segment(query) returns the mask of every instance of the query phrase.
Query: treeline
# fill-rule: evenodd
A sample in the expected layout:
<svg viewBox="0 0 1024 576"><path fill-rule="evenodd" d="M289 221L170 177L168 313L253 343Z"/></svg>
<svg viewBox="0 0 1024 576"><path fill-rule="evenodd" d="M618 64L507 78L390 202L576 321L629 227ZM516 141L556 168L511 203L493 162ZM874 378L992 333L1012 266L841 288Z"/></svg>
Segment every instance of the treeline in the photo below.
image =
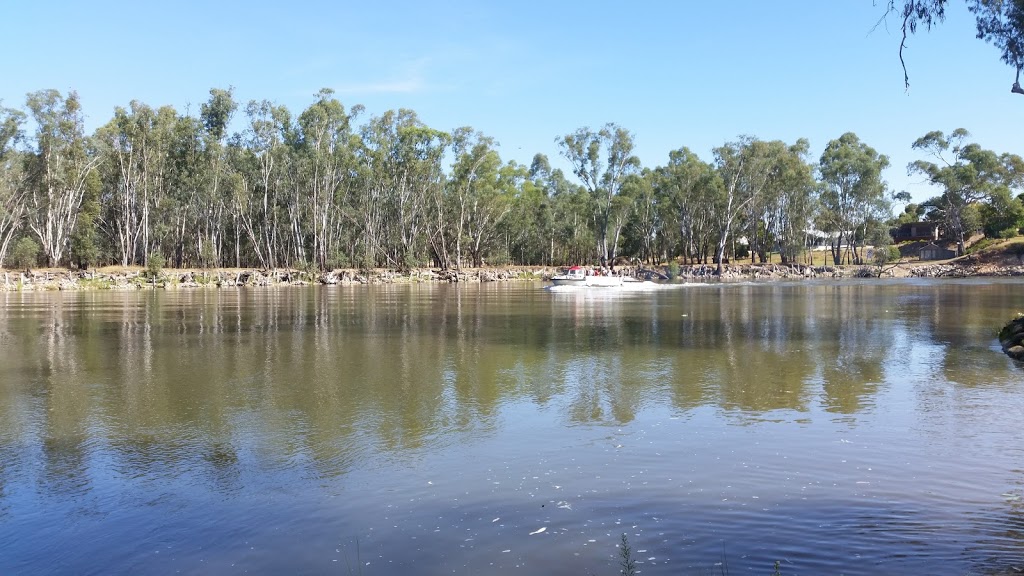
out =
<svg viewBox="0 0 1024 576"><path fill-rule="evenodd" d="M861 260L861 245L888 244L893 202L909 202L907 193L892 194L881 176L889 160L849 132L828 143L820 159L811 160L807 140L788 143L743 136L716 149L710 164L685 147L670 153L666 166L645 169L633 153L634 135L611 123L596 131L585 128L555 140L573 175L552 168L547 156L537 153L530 166L501 160L495 140L467 127L444 132L427 126L410 110L391 111L364 119L361 105L347 109L326 88L298 115L268 101L252 101L241 108L230 90L214 89L195 115L133 101L91 135L86 134L78 94L46 90L28 94L23 109L0 108L0 264L92 267L107 264L187 267L400 268L430 266L448 269L487 264L555 265L618 261L720 263L739 256L764 261L775 251L786 262L798 262L811 242L828 242L836 264ZM924 205L907 205L900 220L939 219L961 241L977 228L993 235L1015 235L1024 223L1024 204L1012 195L1021 187L1024 164L1017 155L997 154L965 141L970 135L960 129L947 136L934 131L913 144L928 158L910 165L942 192Z"/></svg>

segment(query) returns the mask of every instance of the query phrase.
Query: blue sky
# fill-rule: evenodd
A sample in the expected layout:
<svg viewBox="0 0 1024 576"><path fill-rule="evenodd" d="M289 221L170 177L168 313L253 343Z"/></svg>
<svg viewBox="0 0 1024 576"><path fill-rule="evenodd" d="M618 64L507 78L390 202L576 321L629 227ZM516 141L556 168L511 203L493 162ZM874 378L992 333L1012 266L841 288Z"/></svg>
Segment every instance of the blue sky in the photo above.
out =
<svg viewBox="0 0 1024 576"><path fill-rule="evenodd" d="M906 54L912 85L906 92L898 56L899 22L894 19L872 31L883 10L868 0L780 0L588 2L568 1L301 2L38 2L8 0L3 11L6 51L0 85L3 106L22 107L26 93L45 88L79 91L90 131L110 118L114 107L136 99L155 107L166 104L196 111L212 87L234 87L238 102L267 99L301 113L321 87L333 88L345 106L363 104L369 116L397 108L412 108L429 127L446 130L468 125L498 140L503 158L528 164L536 152L546 153L558 166L555 139L580 127L615 122L635 133L637 155L648 168L665 164L670 150L686 146L710 161L713 148L744 134L790 142L805 136L816 159L828 141L849 130L892 160L886 175L891 187L923 200L936 192L905 173L907 163L920 157L909 146L928 131L967 128L979 144L994 151L1019 153L1024 97L1009 92L1014 70L999 61L997 49L974 38L973 17L956 0L945 23L933 32L912 37Z"/></svg>

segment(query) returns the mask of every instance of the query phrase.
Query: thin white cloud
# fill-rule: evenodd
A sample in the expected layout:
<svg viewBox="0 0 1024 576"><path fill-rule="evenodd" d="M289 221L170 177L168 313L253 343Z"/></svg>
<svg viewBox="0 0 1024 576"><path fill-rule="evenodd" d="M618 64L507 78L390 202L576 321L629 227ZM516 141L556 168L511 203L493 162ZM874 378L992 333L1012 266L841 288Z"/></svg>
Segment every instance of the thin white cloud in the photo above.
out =
<svg viewBox="0 0 1024 576"><path fill-rule="evenodd" d="M422 78L417 77L407 78L407 79L374 83L356 84L335 87L335 92L341 94L371 94L394 93L414 93L424 91L427 87Z"/></svg>
<svg viewBox="0 0 1024 576"><path fill-rule="evenodd" d="M340 94L405 94L422 92L429 89L429 85L424 79L424 71L428 66L430 58L422 57L407 63L402 67L402 72L392 79L388 80L349 84L335 87L335 91Z"/></svg>

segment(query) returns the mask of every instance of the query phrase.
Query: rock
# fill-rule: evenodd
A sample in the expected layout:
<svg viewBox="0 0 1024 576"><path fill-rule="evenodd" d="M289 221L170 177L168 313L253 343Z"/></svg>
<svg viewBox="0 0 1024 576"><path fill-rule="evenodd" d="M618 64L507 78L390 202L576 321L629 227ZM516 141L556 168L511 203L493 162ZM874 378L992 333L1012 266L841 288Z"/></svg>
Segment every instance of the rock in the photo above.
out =
<svg viewBox="0 0 1024 576"><path fill-rule="evenodd" d="M1024 332L1024 316L1019 316L1006 324L999 332L998 338L1002 348L1005 353L1015 359L1020 360L1024 359Z"/></svg>

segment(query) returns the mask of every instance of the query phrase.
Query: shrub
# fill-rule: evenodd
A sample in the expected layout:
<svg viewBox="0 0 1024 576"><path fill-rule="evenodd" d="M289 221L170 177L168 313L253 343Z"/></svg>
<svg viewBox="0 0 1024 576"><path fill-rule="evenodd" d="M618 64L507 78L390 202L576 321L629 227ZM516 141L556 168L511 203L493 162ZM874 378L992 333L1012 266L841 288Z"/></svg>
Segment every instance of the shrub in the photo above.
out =
<svg viewBox="0 0 1024 576"><path fill-rule="evenodd" d="M679 277L680 273L680 267L678 263L673 261L667 265L666 273L670 280L673 280Z"/></svg>
<svg viewBox="0 0 1024 576"><path fill-rule="evenodd" d="M162 274L162 270L166 262L163 256L159 253L151 253L148 257L148 261L144 273L146 277L154 280Z"/></svg>
<svg viewBox="0 0 1024 576"><path fill-rule="evenodd" d="M875 265L883 266L890 263L899 261L901 257L900 251L896 246L890 245L888 246L879 246L874 249L873 257Z"/></svg>
<svg viewBox="0 0 1024 576"><path fill-rule="evenodd" d="M14 267L25 269L35 267L38 263L41 249L39 244L33 239L29 237L22 237L14 246L11 251L10 260Z"/></svg>

